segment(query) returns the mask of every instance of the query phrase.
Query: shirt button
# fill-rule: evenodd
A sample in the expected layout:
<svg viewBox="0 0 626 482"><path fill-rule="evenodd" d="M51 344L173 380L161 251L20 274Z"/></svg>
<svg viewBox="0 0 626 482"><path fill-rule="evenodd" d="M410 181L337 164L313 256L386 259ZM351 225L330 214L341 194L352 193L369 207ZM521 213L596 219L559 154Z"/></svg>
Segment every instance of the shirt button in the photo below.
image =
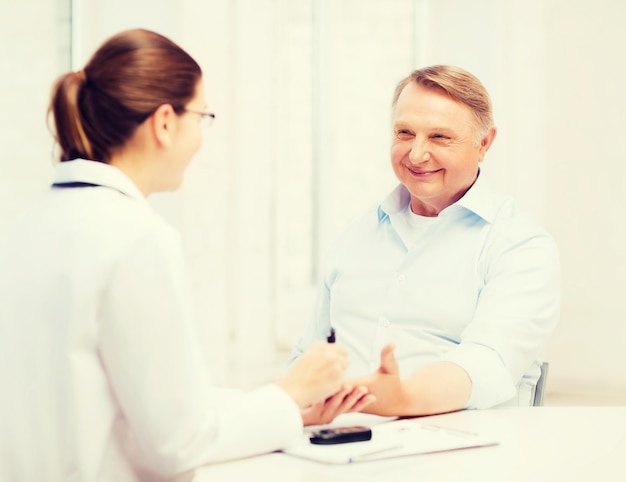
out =
<svg viewBox="0 0 626 482"><path fill-rule="evenodd" d="M384 327L389 327L390 325L389 319L382 317L379 319L379 323Z"/></svg>
<svg viewBox="0 0 626 482"><path fill-rule="evenodd" d="M405 274L399 274L398 276L398 280L400 281L404 281L406 278Z"/></svg>

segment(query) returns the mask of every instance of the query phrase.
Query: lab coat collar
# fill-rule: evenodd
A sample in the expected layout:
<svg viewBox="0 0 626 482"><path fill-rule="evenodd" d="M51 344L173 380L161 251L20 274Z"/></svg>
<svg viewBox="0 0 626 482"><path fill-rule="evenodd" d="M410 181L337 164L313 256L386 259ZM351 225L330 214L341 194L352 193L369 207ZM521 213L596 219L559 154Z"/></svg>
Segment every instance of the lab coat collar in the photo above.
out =
<svg viewBox="0 0 626 482"><path fill-rule="evenodd" d="M71 161L61 162L56 166L53 179L55 184L60 183L82 182L96 184L114 189L134 199L145 200L145 196L133 182L129 177L116 167L100 162L81 159L76 159Z"/></svg>

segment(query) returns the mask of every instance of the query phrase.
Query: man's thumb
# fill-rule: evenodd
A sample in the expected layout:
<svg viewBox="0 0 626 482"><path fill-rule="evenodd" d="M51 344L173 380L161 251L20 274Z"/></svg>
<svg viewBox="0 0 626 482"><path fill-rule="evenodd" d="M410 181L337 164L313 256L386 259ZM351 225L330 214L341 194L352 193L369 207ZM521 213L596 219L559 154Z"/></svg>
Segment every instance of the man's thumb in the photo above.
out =
<svg viewBox="0 0 626 482"><path fill-rule="evenodd" d="M391 343L384 346L381 352L381 361L379 371L386 374L399 374L398 364L394 354L395 346L393 343Z"/></svg>

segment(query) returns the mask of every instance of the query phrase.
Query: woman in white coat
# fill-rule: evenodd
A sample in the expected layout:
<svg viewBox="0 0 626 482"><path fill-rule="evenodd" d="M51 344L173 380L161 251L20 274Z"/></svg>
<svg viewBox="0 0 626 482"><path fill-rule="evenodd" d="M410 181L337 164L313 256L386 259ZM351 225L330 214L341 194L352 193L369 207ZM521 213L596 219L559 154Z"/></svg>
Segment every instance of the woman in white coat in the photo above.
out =
<svg viewBox="0 0 626 482"><path fill-rule="evenodd" d="M60 154L52 188L17 220L0 247L0 339L2 394L0 398L0 479L10 481L101 481L160 480L188 473L201 464L273 451L287 446L302 436L303 409L332 399L331 416L364 407L373 398L361 387L343 387L343 374L347 366L346 349L335 344L316 343L281 380L248 393L212 387L196 334L182 248L178 233L154 213L145 199L150 193L179 188L186 167L201 144L201 120L214 118L206 109L200 67L186 52L165 37L146 30L130 30L111 37L96 52L83 70L62 75L53 88L50 110Z"/></svg>

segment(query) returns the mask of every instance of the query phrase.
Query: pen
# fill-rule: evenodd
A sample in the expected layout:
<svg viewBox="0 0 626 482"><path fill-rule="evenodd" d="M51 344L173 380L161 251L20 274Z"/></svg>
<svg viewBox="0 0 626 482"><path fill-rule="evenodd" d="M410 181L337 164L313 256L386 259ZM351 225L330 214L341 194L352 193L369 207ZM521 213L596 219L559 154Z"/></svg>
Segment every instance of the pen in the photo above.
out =
<svg viewBox="0 0 626 482"><path fill-rule="evenodd" d="M335 343L336 339L335 338L335 329L331 327L330 333L327 337L327 342L330 343Z"/></svg>

